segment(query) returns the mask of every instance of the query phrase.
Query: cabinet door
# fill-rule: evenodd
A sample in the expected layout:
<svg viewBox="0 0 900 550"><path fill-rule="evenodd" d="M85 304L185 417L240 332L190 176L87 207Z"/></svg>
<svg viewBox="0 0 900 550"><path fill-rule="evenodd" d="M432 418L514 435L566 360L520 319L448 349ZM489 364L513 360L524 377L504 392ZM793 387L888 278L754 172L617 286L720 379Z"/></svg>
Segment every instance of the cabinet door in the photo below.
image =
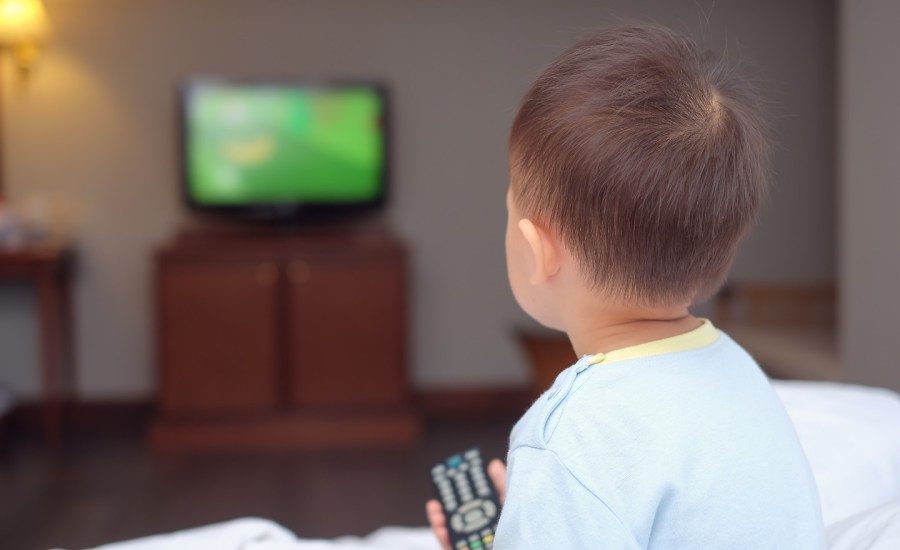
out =
<svg viewBox="0 0 900 550"><path fill-rule="evenodd" d="M292 262L287 266L288 282L288 336L291 400L295 406L344 407L402 404L405 398L405 319L404 270L400 255L387 258L320 259L309 262Z"/></svg>
<svg viewBox="0 0 900 550"><path fill-rule="evenodd" d="M242 262L164 263L160 267L160 325L162 373L161 406L167 412L238 412L273 408L277 405L278 331L278 297L279 271L275 264Z"/></svg>

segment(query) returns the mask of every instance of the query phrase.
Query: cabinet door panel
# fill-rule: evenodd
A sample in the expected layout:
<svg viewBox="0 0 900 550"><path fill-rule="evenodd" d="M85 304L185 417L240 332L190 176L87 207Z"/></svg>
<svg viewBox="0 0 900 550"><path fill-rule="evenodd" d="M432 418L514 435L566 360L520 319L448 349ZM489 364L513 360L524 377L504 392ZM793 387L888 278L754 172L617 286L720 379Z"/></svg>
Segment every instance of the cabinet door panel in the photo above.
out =
<svg viewBox="0 0 900 550"><path fill-rule="evenodd" d="M378 259L361 258L294 262L288 265L288 327L291 398L294 405L328 407L402 404L405 397L405 358L404 341L405 322L404 269L400 258Z"/></svg>
<svg viewBox="0 0 900 550"><path fill-rule="evenodd" d="M278 267L269 263L207 262L202 264L181 263L163 264L160 268L160 321L162 361L162 408L168 412L236 412L275 408L278 400Z"/></svg>

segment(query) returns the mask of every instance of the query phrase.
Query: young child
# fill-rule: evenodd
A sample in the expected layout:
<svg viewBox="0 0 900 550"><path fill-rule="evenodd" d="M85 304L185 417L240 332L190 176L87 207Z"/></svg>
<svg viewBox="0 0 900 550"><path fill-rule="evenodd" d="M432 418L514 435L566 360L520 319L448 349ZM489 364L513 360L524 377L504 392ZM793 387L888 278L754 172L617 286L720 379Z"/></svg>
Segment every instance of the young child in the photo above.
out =
<svg viewBox="0 0 900 550"><path fill-rule="evenodd" d="M564 371L515 426L511 435L506 482L499 461L489 466L493 479L506 493L494 549L801 549L825 547L816 486L792 424L756 363L729 337L689 313L688 306L713 294L720 286L765 194L768 148L758 102L745 81L682 35L654 25L609 28L571 48L542 73L524 98L511 130L506 251L510 283L518 304L541 324L566 332L580 360ZM439 503L431 500L426 507L431 524L443 546L449 549L445 518Z"/></svg>

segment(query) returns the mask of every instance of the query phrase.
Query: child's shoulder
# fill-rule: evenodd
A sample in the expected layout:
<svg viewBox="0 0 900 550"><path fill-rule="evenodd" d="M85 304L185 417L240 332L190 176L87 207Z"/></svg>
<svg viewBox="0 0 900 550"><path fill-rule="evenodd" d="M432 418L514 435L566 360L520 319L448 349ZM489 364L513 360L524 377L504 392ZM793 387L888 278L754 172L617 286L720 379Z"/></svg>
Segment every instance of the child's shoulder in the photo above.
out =
<svg viewBox="0 0 900 550"><path fill-rule="evenodd" d="M561 373L552 387L537 400L512 431L509 459L509 487L523 488L543 480L542 489L559 501L566 500L566 509L578 514L600 514L609 509L617 520L609 525L625 525L636 541L647 541L654 532L681 533L686 543L674 546L692 547L708 534L709 524L730 526L716 536L724 542L713 547L730 547L749 532L760 533L760 547L773 547L772 540L807 540L800 546L791 543L784 547L821 546L816 538L821 528L815 484L790 419L759 367L739 346L722 333L715 343L699 348L604 364L583 359ZM681 518L698 518L692 525L683 524ZM656 512L668 510L662 520ZM765 518L778 518L777 526ZM758 529L764 520L767 530Z"/></svg>
<svg viewBox="0 0 900 550"><path fill-rule="evenodd" d="M519 445L551 449L573 445L618 448L643 442L654 445L662 438L687 436L686 431L700 423L726 431L729 423L741 423L762 411L771 409L777 417L782 410L765 376L753 360L726 335L720 333L715 342L700 348L593 365L588 355L562 372L551 387L534 403L513 429L510 450Z"/></svg>

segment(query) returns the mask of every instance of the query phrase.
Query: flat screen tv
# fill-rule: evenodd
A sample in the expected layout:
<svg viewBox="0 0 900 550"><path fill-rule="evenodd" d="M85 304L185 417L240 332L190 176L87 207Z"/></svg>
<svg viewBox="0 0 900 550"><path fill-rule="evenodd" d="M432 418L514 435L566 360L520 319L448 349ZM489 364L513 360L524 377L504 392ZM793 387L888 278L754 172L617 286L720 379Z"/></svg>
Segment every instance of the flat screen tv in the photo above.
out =
<svg viewBox="0 0 900 550"><path fill-rule="evenodd" d="M268 220L313 218L370 209L383 203L386 193L388 161L387 99L384 87L369 83L336 83L270 82L211 79L193 79L183 86L181 97L181 119L183 127L183 182L186 201L195 210Z"/></svg>

